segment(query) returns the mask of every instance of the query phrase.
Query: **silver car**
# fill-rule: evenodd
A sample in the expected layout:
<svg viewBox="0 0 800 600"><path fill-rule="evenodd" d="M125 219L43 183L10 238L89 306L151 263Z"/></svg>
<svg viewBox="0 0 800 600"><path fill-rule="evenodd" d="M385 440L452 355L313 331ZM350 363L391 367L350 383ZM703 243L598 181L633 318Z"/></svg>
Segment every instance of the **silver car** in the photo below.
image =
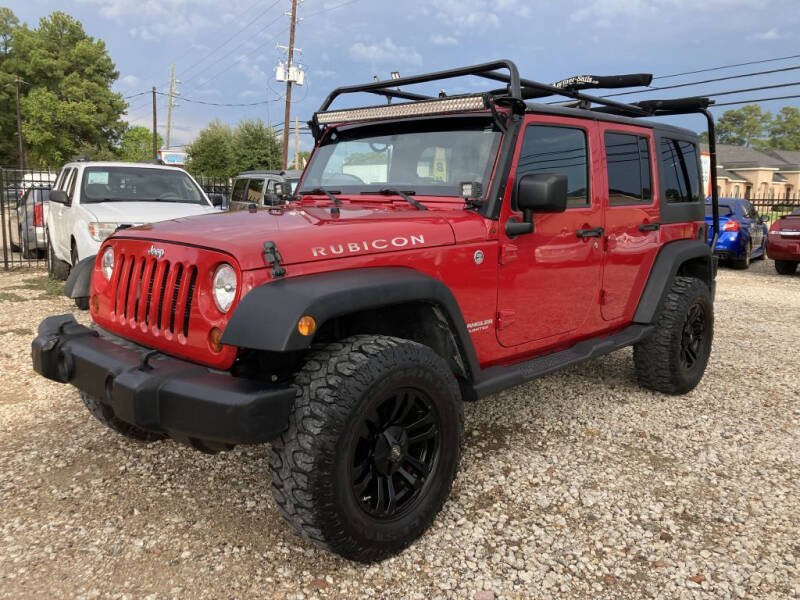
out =
<svg viewBox="0 0 800 600"><path fill-rule="evenodd" d="M29 187L18 201L16 209L10 210L9 227L9 234L12 247L20 251L24 258L34 258L44 253L46 249L45 221L49 210L49 189L41 187Z"/></svg>

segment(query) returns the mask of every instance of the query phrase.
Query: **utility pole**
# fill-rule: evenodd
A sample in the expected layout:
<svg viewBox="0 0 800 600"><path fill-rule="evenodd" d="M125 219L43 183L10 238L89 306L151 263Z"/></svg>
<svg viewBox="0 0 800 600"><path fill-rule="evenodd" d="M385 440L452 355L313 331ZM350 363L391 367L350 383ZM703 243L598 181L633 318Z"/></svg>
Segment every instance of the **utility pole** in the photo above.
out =
<svg viewBox="0 0 800 600"><path fill-rule="evenodd" d="M297 115L295 118L295 151L294 166L295 170L299 170L299 118Z"/></svg>
<svg viewBox="0 0 800 600"><path fill-rule="evenodd" d="M153 160L156 160L158 155L157 140L157 110L156 95L157 93L155 85L152 88L152 144Z"/></svg>
<svg viewBox="0 0 800 600"><path fill-rule="evenodd" d="M18 151L19 155L18 159L20 171L25 168L25 161L23 140L23 136L21 126L21 117L19 95L19 89L20 79L18 75L14 79L16 103L16 115L18 135Z"/></svg>
<svg viewBox="0 0 800 600"><path fill-rule="evenodd" d="M284 171L287 167L288 149L289 142L290 120L291 93L292 89L292 78L289 76L286 81L285 108L282 160L282 164ZM293 58L295 38L295 29L297 17L297 6L298 0L292 0L290 32L288 51L287 73L290 73L293 63Z"/></svg>
<svg viewBox="0 0 800 600"><path fill-rule="evenodd" d="M177 105L175 102L175 96L180 95L176 88L176 84L180 81L175 79L175 68L173 63L171 67L169 89L167 111L166 138L165 146L168 150L170 147L172 112Z"/></svg>

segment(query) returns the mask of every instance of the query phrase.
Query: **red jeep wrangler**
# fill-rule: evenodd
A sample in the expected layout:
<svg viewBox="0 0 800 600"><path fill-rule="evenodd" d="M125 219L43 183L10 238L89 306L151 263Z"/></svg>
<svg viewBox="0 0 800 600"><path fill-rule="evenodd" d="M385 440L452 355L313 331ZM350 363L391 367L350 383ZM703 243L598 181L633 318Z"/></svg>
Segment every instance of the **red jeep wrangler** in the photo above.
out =
<svg viewBox="0 0 800 600"><path fill-rule="evenodd" d="M688 130L637 120L641 117L700 112L708 118L713 159L713 123L702 98L624 104L584 94L579 89L647 84L651 76L580 77L549 85L521 78L511 61L498 62L334 90L310 122L317 144L294 197L285 206L182 219L117 231L83 273L94 327L83 327L69 315L48 317L40 326L32 350L34 368L45 377L76 386L92 414L112 429L137 440L175 439L211 453L240 444L271 442L272 493L282 514L299 533L326 549L359 561L379 560L403 549L427 528L447 498L458 466L464 428L462 401L480 398L570 365L632 345L638 382L661 393L680 394L695 388L703 375L712 345L715 263L706 238L697 135ZM476 94L428 96L398 88L467 75L500 82L501 87ZM356 92L385 96L387 105L328 111L334 97ZM525 103L551 95L562 97L562 104Z"/></svg>

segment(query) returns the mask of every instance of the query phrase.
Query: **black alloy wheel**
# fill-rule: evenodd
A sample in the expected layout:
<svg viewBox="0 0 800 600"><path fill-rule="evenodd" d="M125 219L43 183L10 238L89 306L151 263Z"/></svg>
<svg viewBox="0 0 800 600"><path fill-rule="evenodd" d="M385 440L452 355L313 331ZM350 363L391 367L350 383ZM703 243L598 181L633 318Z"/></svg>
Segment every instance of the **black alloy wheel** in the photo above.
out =
<svg viewBox="0 0 800 600"><path fill-rule="evenodd" d="M435 468L439 452L439 435L440 418L431 400L425 392L411 387L395 390L388 398L380 398L373 401L364 414L353 451L352 470L352 486L353 492L362 509L371 516L378 519L390 519L398 517L412 509L428 483L427 477Z"/></svg>
<svg viewBox="0 0 800 600"><path fill-rule="evenodd" d="M702 303L696 302L689 308L684 325L681 341L680 360L683 367L688 370L693 368L697 362L705 342L706 321L705 310Z"/></svg>

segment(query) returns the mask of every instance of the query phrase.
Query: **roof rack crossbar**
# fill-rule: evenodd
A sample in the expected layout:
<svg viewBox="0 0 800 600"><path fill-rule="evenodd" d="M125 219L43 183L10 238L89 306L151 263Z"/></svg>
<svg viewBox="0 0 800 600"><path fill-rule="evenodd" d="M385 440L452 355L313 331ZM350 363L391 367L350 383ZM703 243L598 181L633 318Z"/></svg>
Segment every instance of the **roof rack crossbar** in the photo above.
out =
<svg viewBox="0 0 800 600"><path fill-rule="evenodd" d="M396 93L398 90L388 90L387 87L395 88L401 86L459 77L469 75L484 76L499 69L504 69L508 71L508 78L505 82L509 84L509 93L512 97L521 98L521 90L520 79L517 67L512 61L504 59L486 63L402 78L357 85L339 87L335 89L328 95L319 108L319 112L327 110L334 100L342 94L362 92L376 93L383 96L388 91Z"/></svg>
<svg viewBox="0 0 800 600"><path fill-rule="evenodd" d="M398 89L379 89L375 90L369 90L366 92L386 97L387 99L396 98L415 101L433 99L432 96L425 95L406 91Z"/></svg>

